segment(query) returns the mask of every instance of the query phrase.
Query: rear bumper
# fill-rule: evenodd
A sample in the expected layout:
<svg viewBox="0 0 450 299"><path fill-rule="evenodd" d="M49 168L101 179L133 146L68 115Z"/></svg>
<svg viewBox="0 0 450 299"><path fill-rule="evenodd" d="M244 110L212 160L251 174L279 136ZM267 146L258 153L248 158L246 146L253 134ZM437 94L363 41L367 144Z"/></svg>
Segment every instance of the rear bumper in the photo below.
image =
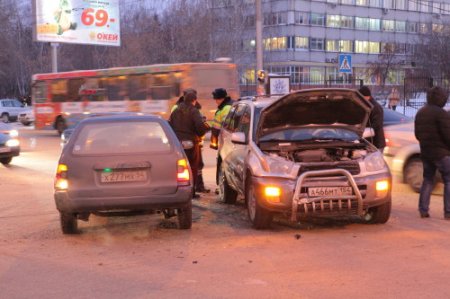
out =
<svg viewBox="0 0 450 299"><path fill-rule="evenodd" d="M83 212L111 211L116 210L157 210L169 208L183 208L192 198L192 187L179 187L176 193L165 195L140 196L118 197L109 197L71 198L66 191L57 191L54 193L54 197L57 209L61 212L68 212L72 213Z"/></svg>
<svg viewBox="0 0 450 299"><path fill-rule="evenodd" d="M6 152L0 152L0 158L7 158L12 157L19 156L20 152L20 147L12 147L11 146L10 151ZM4 148L3 146L0 148Z"/></svg>

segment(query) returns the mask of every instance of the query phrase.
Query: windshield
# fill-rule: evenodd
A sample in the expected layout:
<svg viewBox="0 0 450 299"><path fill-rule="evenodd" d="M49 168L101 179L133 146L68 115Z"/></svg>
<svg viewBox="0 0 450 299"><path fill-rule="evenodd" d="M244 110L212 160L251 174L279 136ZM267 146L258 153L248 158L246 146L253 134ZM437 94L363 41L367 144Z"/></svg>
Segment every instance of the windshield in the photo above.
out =
<svg viewBox="0 0 450 299"><path fill-rule="evenodd" d="M261 142L270 141L324 141L322 142L331 141L337 141L354 142L359 140L358 134L352 131L340 128L331 128L318 127L314 128L297 128L287 129L281 130L266 134L260 139Z"/></svg>

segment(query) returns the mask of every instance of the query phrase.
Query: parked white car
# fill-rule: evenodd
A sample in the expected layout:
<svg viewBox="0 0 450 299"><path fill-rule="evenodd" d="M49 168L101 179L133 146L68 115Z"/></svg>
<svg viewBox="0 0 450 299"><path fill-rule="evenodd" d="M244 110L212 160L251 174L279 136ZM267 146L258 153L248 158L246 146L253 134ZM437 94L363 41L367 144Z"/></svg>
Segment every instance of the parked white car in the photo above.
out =
<svg viewBox="0 0 450 299"><path fill-rule="evenodd" d="M34 111L32 107L24 107L24 111L19 114L18 119L23 125L28 126L35 122L35 116Z"/></svg>
<svg viewBox="0 0 450 299"><path fill-rule="evenodd" d="M0 120L6 123L8 122L17 120L20 113L21 113L26 109L22 103L16 99L0 99Z"/></svg>

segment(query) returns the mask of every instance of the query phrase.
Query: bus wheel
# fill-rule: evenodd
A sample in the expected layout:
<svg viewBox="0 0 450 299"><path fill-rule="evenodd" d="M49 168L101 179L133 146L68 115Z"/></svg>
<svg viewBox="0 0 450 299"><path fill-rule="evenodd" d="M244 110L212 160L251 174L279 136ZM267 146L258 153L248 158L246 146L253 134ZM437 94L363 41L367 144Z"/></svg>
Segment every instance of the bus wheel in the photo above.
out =
<svg viewBox="0 0 450 299"><path fill-rule="evenodd" d="M58 117L56 121L55 127L59 135L63 135L62 134L66 128L66 125L64 119L60 117Z"/></svg>

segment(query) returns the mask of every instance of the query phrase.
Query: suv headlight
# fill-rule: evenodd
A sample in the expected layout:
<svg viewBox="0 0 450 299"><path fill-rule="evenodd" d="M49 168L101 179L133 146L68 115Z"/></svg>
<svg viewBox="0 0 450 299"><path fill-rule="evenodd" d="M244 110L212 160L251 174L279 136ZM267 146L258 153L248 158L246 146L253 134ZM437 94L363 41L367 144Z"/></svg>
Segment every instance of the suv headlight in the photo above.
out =
<svg viewBox="0 0 450 299"><path fill-rule="evenodd" d="M365 166L367 171L369 172L373 172L381 170L383 170L386 166L383 156L379 151L376 151L376 152L368 154L364 160Z"/></svg>

